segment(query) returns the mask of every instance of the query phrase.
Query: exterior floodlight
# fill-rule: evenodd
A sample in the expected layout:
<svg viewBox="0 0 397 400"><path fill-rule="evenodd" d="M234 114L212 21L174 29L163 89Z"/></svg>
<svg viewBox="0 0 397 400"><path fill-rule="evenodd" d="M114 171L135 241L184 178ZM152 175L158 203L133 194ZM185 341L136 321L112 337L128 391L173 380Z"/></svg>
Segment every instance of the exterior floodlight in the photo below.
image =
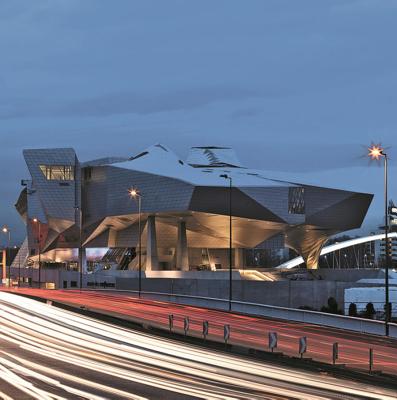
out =
<svg viewBox="0 0 397 400"><path fill-rule="evenodd" d="M389 240L388 235L389 231L388 210L388 158L381 144L372 144L368 149L369 151L368 156L373 160L379 160L382 156L384 160L384 191L385 213L385 224L384 228L385 234L385 335L388 336L389 334L389 324L391 316L391 311L389 303L389 266L391 262L390 258L389 249Z"/></svg>
<svg viewBox="0 0 397 400"><path fill-rule="evenodd" d="M134 198L138 197L139 196L140 198L140 194L138 190L139 189L134 188L131 188L129 191L130 196Z"/></svg>
<svg viewBox="0 0 397 400"><path fill-rule="evenodd" d="M374 160L379 160L381 157L385 157L386 155L384 152L384 150L380 144L372 144L368 149L369 153L368 154L369 157Z"/></svg>

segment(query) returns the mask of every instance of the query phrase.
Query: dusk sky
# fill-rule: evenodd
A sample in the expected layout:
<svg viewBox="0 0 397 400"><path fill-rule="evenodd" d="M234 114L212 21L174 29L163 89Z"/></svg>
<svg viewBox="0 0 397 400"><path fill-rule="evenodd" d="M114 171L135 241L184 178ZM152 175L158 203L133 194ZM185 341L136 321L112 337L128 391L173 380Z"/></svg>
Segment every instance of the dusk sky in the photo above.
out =
<svg viewBox="0 0 397 400"><path fill-rule="evenodd" d="M366 147L371 141L384 143L390 156L390 197L397 201L397 51L397 0L328 1L240 0L152 1L116 0L1 0L0 5L0 130L1 148L0 225L8 224L14 232L14 243L23 239L23 224L13 206L21 189L20 180L29 177L22 155L23 148L74 147L81 161L111 155L130 156L157 142L165 143L184 159L191 146L221 145L234 147L244 165L269 171L268 176L376 194L361 232L367 233L381 222L383 209L383 169L375 163L370 165L366 157Z"/></svg>

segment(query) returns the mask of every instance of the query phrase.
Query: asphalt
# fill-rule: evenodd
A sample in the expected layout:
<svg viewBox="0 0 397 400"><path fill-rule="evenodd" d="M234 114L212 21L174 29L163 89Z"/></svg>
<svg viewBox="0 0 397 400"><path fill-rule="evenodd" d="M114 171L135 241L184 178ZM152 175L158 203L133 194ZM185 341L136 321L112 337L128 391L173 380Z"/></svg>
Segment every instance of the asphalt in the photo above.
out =
<svg viewBox="0 0 397 400"><path fill-rule="evenodd" d="M17 293L51 300L77 307L81 307L104 314L161 328L168 329L169 323L169 315L174 315L174 324L173 331L184 334L184 318L189 317L189 330L187 334L194 337L202 337L203 321L208 321L209 329L208 340L223 342L224 334L224 325L229 325L231 329L229 343L239 345L258 350L268 351L268 336L270 332L276 332L278 337L278 345L276 351L292 357L299 357L299 339L305 336L307 340L307 351L303 357L326 363L332 363L332 348L334 343L338 343L338 353L339 357L336 363L356 370L369 371L369 350L373 349L373 370L397 376L397 340L328 327L245 315L158 301L137 298L133 295L123 292L86 291L72 290L60 290L18 289Z"/></svg>
<svg viewBox="0 0 397 400"><path fill-rule="evenodd" d="M168 323L168 303L142 301L126 296L100 293L72 291L24 291L22 297L0 291L0 379L1 397L10 396L15 399L46 398L77 398L190 399L195 398L228 399L354 399L362 398L397 399L396 390L358 382L352 379L341 379L311 371L300 371L290 366L279 366L234 355L222 350L207 349L184 342L124 328L55 307L24 297L33 295L58 301L65 297L78 308L83 300L85 308L101 309L112 304L119 310L139 310L139 321L150 321L155 312L161 323ZM193 307L172 308L176 316L176 329L181 330L182 317L189 311L192 331L201 327L201 320L197 320L200 311L210 318L210 330L212 337L219 338L224 334L215 329L215 317L220 328L225 321L226 316ZM239 321L243 326L247 326L247 316L229 315L228 323ZM239 326L232 326L232 339ZM254 340L259 337L250 332ZM260 329L260 338L264 335Z"/></svg>

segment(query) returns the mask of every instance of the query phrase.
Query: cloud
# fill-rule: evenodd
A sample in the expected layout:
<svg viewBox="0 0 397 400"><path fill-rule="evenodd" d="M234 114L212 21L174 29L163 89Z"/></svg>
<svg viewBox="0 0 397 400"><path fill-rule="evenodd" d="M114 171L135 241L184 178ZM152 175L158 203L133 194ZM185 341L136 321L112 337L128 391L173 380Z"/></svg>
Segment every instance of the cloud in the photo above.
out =
<svg viewBox="0 0 397 400"><path fill-rule="evenodd" d="M211 87L194 88L165 93L159 93L150 95L146 94L131 92L117 93L100 96L88 99L75 101L67 105L60 110L60 113L64 115L83 116L108 116L120 114L152 114L156 113L189 110L202 108L216 102L225 101L237 101L252 98L257 98L265 95L259 91L246 88L229 86L213 86Z"/></svg>
<svg viewBox="0 0 397 400"><path fill-rule="evenodd" d="M247 160L244 164L251 167L255 167L259 169L282 171L289 173L300 172L311 173L315 174L320 171L324 171L345 168L347 175L351 179L349 172L351 168L377 168L380 164L375 162L371 162L367 156L367 146L356 143L309 143L299 142L299 138L292 139L287 143L283 143L275 138L264 144L266 138L261 141L252 142L241 140L239 141L235 140L232 146L239 149L243 159ZM397 149L391 148L388 151L390 158L390 165L397 165L396 152ZM258 151L258 149L263 149L263 151Z"/></svg>
<svg viewBox="0 0 397 400"><path fill-rule="evenodd" d="M334 0L330 2L278 0L240 2L204 0L195 3L181 0L135 2L120 0L115 4L93 0L2 0L0 16L0 52L2 59L0 78L0 135L4 155L13 154L13 159L0 159L0 170L10 171L3 186L3 219L8 215L19 190L19 179L25 175L20 148L73 146L83 158L94 158L111 154L127 155L160 140L183 155L190 145L215 144L234 146L247 166L293 172L304 171L319 178L319 183L333 182L338 188L340 174L348 186L366 177L367 160L358 158L366 151L360 146L375 140L393 146L397 121L397 53L392 51L397 31L397 3L391 0L376 2L369 0ZM396 165L397 156L390 151L391 166ZM375 166L370 169L377 178L381 170ZM391 197L397 197L395 189L391 188ZM382 213L382 205L374 211Z"/></svg>
<svg viewBox="0 0 397 400"><path fill-rule="evenodd" d="M248 108L243 108L236 110L230 114L230 115L232 119L236 119L252 117L256 116L262 113L263 110L261 108L257 107L246 107Z"/></svg>
<svg viewBox="0 0 397 400"><path fill-rule="evenodd" d="M264 91L224 85L226 86L217 86L185 89L176 91L149 94L130 91L109 94L83 99L67 100L42 98L38 99L11 98L0 100L0 119L6 119L30 117L65 117L69 116L78 117L104 117L123 114L133 114L144 115L164 112L183 111L203 108L213 103L220 102L240 101L248 99L258 98L267 96ZM236 116L247 116L247 112L252 114L255 110L246 110L236 112ZM273 95L270 90L267 94Z"/></svg>

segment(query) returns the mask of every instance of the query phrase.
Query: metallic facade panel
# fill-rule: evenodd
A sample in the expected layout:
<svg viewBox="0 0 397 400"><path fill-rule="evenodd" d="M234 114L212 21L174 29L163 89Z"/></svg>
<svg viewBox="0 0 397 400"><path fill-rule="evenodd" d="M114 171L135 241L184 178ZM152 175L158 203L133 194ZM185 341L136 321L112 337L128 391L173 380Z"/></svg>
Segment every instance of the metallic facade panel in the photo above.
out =
<svg viewBox="0 0 397 400"><path fill-rule="evenodd" d="M196 187L194 190L189 207L191 211L205 212L214 214L229 215L229 206L230 190L226 187ZM234 187L232 189L232 212L234 216L245 218L270 221L273 222L286 222L281 218L275 214L239 189Z"/></svg>
<svg viewBox="0 0 397 400"><path fill-rule="evenodd" d="M37 226L32 225L33 217L39 218L44 225L42 233L43 250L79 246L79 212L82 211L82 241L86 247L136 247L139 236L137 227L138 203L129 196L129 189L134 187L139 190L142 202L142 245L146 247L146 221L151 220L151 235L155 233L159 254L172 253L177 246L177 226L183 221L189 248L227 248L229 244L229 181L219 176L225 174L232 179L233 248L267 247L264 241L274 237L273 245L277 242L292 248L301 254L310 268L315 268L321 248L329 236L338 232L356 228L361 225L372 199L373 195L268 179L265 171L250 170L239 165L234 168L235 156L229 151L204 151L197 147L193 158L207 164L196 168L183 161L168 148L159 144L152 146L135 157L111 157L80 164L73 149L39 149L25 150L24 155L31 177L17 202L16 208L26 220L29 248L37 248ZM75 179L66 181L47 179L40 166L73 166Z"/></svg>

